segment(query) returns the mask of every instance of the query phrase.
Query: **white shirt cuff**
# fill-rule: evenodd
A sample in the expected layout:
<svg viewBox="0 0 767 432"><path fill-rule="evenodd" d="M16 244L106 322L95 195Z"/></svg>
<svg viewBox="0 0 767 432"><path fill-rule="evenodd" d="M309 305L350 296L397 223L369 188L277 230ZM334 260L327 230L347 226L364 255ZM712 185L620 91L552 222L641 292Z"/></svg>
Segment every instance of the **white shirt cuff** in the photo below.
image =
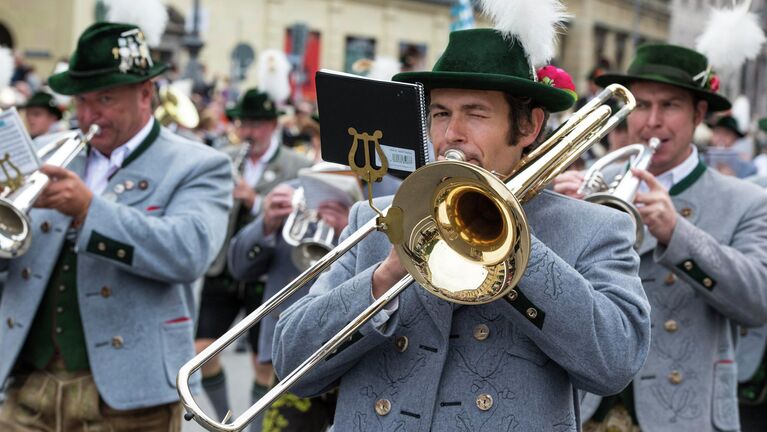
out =
<svg viewBox="0 0 767 432"><path fill-rule="evenodd" d="M397 296L384 306L384 308L380 311L371 319L371 323L375 328L379 328L386 324L392 315L398 310L399 302ZM371 302L374 302L376 300L372 293L372 286L371 288Z"/></svg>

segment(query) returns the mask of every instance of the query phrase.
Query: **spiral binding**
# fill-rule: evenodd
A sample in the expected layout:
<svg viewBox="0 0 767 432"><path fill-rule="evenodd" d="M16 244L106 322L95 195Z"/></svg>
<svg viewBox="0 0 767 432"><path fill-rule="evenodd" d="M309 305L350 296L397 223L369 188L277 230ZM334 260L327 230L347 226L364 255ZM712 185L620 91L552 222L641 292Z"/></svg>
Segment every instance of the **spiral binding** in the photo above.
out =
<svg viewBox="0 0 767 432"><path fill-rule="evenodd" d="M429 157L430 153L429 148L429 140L427 126L427 111L424 86L420 83L416 83L418 96L419 96L420 119L422 134L422 149L423 151L422 156L425 163L431 162Z"/></svg>

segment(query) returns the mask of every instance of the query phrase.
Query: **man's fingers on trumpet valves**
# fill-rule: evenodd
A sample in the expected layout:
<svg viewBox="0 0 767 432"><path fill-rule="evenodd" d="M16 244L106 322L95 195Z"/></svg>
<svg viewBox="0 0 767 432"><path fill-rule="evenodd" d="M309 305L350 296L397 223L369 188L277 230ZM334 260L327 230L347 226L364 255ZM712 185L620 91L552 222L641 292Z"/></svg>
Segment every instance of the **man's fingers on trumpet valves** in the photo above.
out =
<svg viewBox="0 0 767 432"><path fill-rule="evenodd" d="M294 189L286 185L279 185L272 190L266 197L264 201L264 234L268 235L277 231L285 220L293 210L293 199Z"/></svg>
<svg viewBox="0 0 767 432"><path fill-rule="evenodd" d="M653 175L644 170L632 169L631 172L646 183L650 191L644 193L640 192L636 194L634 202L641 217L649 232L662 244L668 244L671 239L676 223L676 211L668 192L658 181Z"/></svg>
<svg viewBox="0 0 767 432"><path fill-rule="evenodd" d="M336 234L338 234L345 228L348 223L349 208L343 205L342 203L334 201L323 201L319 206L317 210L319 216L322 220L333 228Z"/></svg>
<svg viewBox="0 0 767 432"><path fill-rule="evenodd" d="M563 173L556 177L553 182L553 187L555 192L577 199L582 199L585 195L579 191L584 179L584 172L582 171L571 170Z"/></svg>
<svg viewBox="0 0 767 432"><path fill-rule="evenodd" d="M57 210L62 213L74 218L76 223L82 222L87 214L93 195L93 194L81 179L73 172L67 169L51 165L42 165L40 171L48 176L52 180L43 191L36 201L34 206L40 208L48 208Z"/></svg>

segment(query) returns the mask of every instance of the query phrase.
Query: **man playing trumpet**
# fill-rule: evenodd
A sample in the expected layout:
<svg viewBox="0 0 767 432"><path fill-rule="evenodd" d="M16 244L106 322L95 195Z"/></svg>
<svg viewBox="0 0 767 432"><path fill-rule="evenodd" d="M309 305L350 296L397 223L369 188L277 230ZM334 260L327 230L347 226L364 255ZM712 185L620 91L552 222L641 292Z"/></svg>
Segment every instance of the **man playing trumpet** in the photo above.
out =
<svg viewBox="0 0 767 432"><path fill-rule="evenodd" d="M351 340L300 380L293 390L300 395L316 395L340 385L334 428L339 431L406 430L410 431L449 430L576 430L578 405L575 388L587 388L600 394L612 394L624 387L643 364L649 345L649 308L637 275L638 259L633 249L632 223L625 215L544 192L524 206L534 235L529 268L507 299L482 305L462 306L442 300L415 286L407 289L354 335ZM455 32L432 72L401 73L394 80L423 83L429 91L429 130L435 152L442 160L448 150L460 150L470 163L500 173L511 173L524 153L537 143L548 112L564 111L576 101L571 94L537 80L530 63L545 49L520 36L520 27L499 31L487 29ZM279 377L287 374L407 273L383 234L375 233L361 242L318 279L307 295L281 314L275 333L273 360ZM375 215L365 204L351 209L345 238ZM381 198L376 204L383 209L391 200Z"/></svg>
<svg viewBox="0 0 767 432"><path fill-rule="evenodd" d="M361 199L362 195L357 181L344 166L325 163L320 163L311 168L304 168L299 174L299 179L283 183L274 188L264 199L264 209L260 216L241 230L232 240L228 252L228 264L233 277L248 282L266 278L263 299L267 300L273 296L285 285L301 273L307 264L303 259L295 260L296 253L303 248L302 241L311 239L313 233L325 226L334 234L326 245L328 250L332 249L338 236L348 224L348 215L351 204ZM264 431L322 431L332 422L336 395L325 395L316 398L302 399L289 394L264 414ZM273 374L271 352L274 330L279 314L308 291L307 286L265 317L259 326L259 363ZM305 196L300 203L294 194L310 194L309 187L313 183L321 182L337 191L336 196L319 202L317 209L308 209ZM294 238L293 228L302 223L307 223L305 238ZM293 227L285 225L291 214L293 215ZM347 172L338 172L338 168L345 169ZM316 212L314 217L308 214Z"/></svg>
<svg viewBox="0 0 767 432"><path fill-rule="evenodd" d="M199 353L230 327L232 322L241 311L249 313L259 306L263 297L263 281L254 279L244 282L233 277L225 261L230 238L255 218L263 211L264 196L282 182L295 178L300 169L311 166L311 161L294 151L282 145L282 132L278 125L279 109L267 92L252 88L245 92L238 104L226 112L236 123L236 133L242 144L223 148L224 153L232 155L238 175L233 191L234 205L228 219L228 232L223 247L206 274L202 288L196 346ZM224 418L230 407L229 403L226 376L220 360L216 357L202 369L202 386L220 418ZM273 374L272 369L259 360L258 326L248 333L248 341L252 349L252 362L254 370L254 381L251 388L251 396L256 400L265 393Z"/></svg>
<svg viewBox="0 0 767 432"><path fill-rule="evenodd" d="M628 86L637 99L637 109L628 117L628 131L632 142L647 143L653 136L662 140L647 171L633 171L644 183L634 201L646 227L645 239L639 250L641 258L640 274L652 308L653 345L646 363L633 383L620 394L589 405L583 412L584 421L595 414L587 425L587 430L600 431L614 430L691 431L739 430L736 389L735 343L737 339L737 325L755 326L767 322L767 196L755 185L722 175L702 162L692 141L695 128L708 112L729 109L730 103L713 88L707 57L695 51L674 45L648 45L639 48L627 74L606 74L596 79L601 86L619 82ZM555 190L570 195L576 195L580 174L569 172L557 178Z"/></svg>
<svg viewBox="0 0 767 432"><path fill-rule="evenodd" d="M0 381L8 381L8 397L0 413L0 430L16 432L41 431L180 431L181 408L175 388L176 370L194 354L192 283L202 275L223 242L226 228L223 223L231 205L231 169L227 157L201 144L186 140L161 127L152 115L153 79L164 71L166 66L153 63L142 31L134 25L101 22L88 27L81 36L67 71L51 76L48 84L58 93L73 96L78 122L83 131L97 124L101 130L67 168L45 165L40 170L52 179L30 213L33 241L28 253L7 263L8 275L0 311L4 324L0 330Z"/></svg>

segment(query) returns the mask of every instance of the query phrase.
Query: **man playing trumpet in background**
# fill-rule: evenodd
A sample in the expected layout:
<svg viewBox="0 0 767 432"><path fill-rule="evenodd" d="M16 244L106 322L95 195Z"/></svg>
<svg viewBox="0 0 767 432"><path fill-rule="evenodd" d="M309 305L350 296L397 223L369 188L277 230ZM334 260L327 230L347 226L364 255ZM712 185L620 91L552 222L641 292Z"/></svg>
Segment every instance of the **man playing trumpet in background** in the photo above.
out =
<svg viewBox="0 0 767 432"><path fill-rule="evenodd" d="M627 74L606 74L596 79L600 85L619 83L627 85L637 99L637 108L628 118L628 132L632 142L646 143L655 136L662 141L646 171L632 171L645 182L634 200L646 229L644 242L639 249L641 260L640 274L652 308L653 345L645 365L631 385L618 395L589 403L583 410L586 430L595 431L681 431L739 430L735 349L737 325L756 326L767 320L767 195L755 185L719 174L702 162L692 141L695 128L709 111L722 111L730 108L730 102L711 88L710 69L707 58L696 51L673 45L647 45L639 48ZM582 178L581 173L567 172L555 180L555 190L575 197ZM626 165L621 165L611 172L616 175Z"/></svg>
<svg viewBox="0 0 767 432"><path fill-rule="evenodd" d="M196 345L197 352L202 351L225 332L242 310L248 314L260 305L263 297L264 281L253 278L245 283L232 275L225 261L230 238L260 214L264 204L264 198L274 187L287 180L294 179L301 168L311 166L311 161L294 151L282 145L282 132L278 125L278 107L266 92L253 88L245 92L238 105L227 111L227 115L236 121L236 132L241 144L223 149L235 162L238 177L233 191L234 205L228 220L228 234L223 246L206 276L202 290ZM219 417L224 418L230 407L227 392L226 376L219 359L215 358L202 369L203 387ZM257 399L266 392L273 375L272 368L259 361L258 327L254 327L249 333L248 337L252 352L252 362L255 376L251 391L252 398Z"/></svg>
<svg viewBox="0 0 767 432"><path fill-rule="evenodd" d="M351 204L362 199L359 183L345 166L321 163L311 168L304 168L299 174L299 179L278 185L265 197L263 211L259 217L241 230L232 240L228 254L228 262L232 275L237 279L248 282L266 279L264 293L265 301L270 298L308 266L307 256L299 251L312 251L300 243L310 240L315 231L330 227L330 242L321 247L325 253L333 248L339 235L348 223L348 214ZM265 413L264 431L322 431L332 422L335 405L335 394L308 399L300 399L289 393ZM308 291L307 285L303 290L290 298L290 303L284 303L265 317L259 326L259 363L273 373L271 357L271 352L274 330L279 314ZM306 194L317 194L317 188L311 188L311 183L322 182L328 187L332 187L337 198L322 200L316 209L308 208ZM299 226L305 224L306 234L303 238L294 238L296 232L305 231ZM286 220L292 220L293 226L286 225ZM302 197L296 200L296 194Z"/></svg>

